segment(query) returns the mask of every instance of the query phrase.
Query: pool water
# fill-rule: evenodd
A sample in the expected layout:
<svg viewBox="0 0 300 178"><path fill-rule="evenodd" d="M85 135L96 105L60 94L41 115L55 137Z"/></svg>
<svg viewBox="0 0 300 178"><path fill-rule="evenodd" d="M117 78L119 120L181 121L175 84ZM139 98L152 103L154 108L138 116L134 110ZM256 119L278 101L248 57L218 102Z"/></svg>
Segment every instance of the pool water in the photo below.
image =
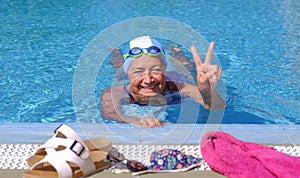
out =
<svg viewBox="0 0 300 178"><path fill-rule="evenodd" d="M78 60L83 50L98 33L111 26L122 21L137 17L148 16L156 16L174 19L187 24L201 34L208 41L216 41L215 53L218 57L223 71L223 80L226 85L226 101L227 105L222 122L226 124L300 124L300 59L299 54L300 4L295 0L289 0L281 1L277 0L215 1L191 1L187 3L177 0L171 2L163 1L133 1L129 3L124 1L93 0L89 1L59 1L55 0L50 2L38 1L5 1L0 4L0 20L1 24L0 35L0 122L74 122L78 121L74 111L72 97L72 83ZM109 87L116 71L117 70L110 65L109 57L101 67L96 81L95 92L95 101L99 104L99 95L103 89ZM166 117L175 122L179 104L167 108L167 114L159 117ZM199 106L199 116L196 123L205 123L209 112ZM78 122L103 122L102 118L95 113L96 117L88 117ZM187 114L186 118L193 117Z"/></svg>

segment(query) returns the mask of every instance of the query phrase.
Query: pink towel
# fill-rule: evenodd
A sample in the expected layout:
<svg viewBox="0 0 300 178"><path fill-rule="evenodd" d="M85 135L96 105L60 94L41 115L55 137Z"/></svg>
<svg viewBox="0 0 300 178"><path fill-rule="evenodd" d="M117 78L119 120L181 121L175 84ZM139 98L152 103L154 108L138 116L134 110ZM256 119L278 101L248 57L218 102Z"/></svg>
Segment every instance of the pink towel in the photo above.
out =
<svg viewBox="0 0 300 178"><path fill-rule="evenodd" d="M300 157L291 156L281 152L277 151L272 147L260 145L255 143L241 141L226 133L222 132L208 132L203 138L201 142L201 153L204 159L212 169L226 176L233 178L268 178L272 177L281 178L293 178L300 177Z"/></svg>

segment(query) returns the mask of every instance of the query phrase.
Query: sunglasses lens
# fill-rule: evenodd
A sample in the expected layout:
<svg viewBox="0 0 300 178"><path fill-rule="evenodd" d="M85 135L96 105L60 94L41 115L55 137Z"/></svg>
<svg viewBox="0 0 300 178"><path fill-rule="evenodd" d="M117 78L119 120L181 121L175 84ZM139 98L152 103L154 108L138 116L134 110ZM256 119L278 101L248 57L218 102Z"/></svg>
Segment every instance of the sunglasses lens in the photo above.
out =
<svg viewBox="0 0 300 178"><path fill-rule="evenodd" d="M156 54L160 53L160 49L159 48L155 46L152 46L148 48L148 52L151 54Z"/></svg>
<svg viewBox="0 0 300 178"><path fill-rule="evenodd" d="M127 168L131 170L132 172L136 172L141 171L149 169L141 163L133 160L128 160L127 163Z"/></svg>
<svg viewBox="0 0 300 178"><path fill-rule="evenodd" d="M133 48L129 51L130 56L131 55L137 55L141 53L142 51L142 49L137 47L135 47Z"/></svg>
<svg viewBox="0 0 300 178"><path fill-rule="evenodd" d="M116 151L112 151L107 154L107 159L111 161L115 161L120 162L124 160L124 156L118 152Z"/></svg>

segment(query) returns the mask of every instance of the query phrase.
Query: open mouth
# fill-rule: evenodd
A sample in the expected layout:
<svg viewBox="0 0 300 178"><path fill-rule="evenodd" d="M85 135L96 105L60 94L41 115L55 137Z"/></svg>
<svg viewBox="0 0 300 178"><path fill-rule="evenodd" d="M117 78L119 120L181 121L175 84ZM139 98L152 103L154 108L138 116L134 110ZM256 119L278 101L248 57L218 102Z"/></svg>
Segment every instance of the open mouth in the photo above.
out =
<svg viewBox="0 0 300 178"><path fill-rule="evenodd" d="M154 85L140 86L140 88L144 90L148 90L153 91L155 89L157 89L155 88L159 85L157 84L152 84Z"/></svg>

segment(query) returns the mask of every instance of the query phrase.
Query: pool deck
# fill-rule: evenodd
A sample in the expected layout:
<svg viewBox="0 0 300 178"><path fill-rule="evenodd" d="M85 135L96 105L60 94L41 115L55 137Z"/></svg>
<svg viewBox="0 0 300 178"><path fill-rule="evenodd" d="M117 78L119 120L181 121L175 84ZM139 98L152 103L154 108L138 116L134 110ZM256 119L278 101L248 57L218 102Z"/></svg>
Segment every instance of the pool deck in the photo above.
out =
<svg viewBox="0 0 300 178"><path fill-rule="evenodd" d="M267 145L277 146L278 149L291 155L300 156L300 126L296 125L271 125L225 124L224 125L216 124L195 125L193 124L174 124L166 125L162 128L143 129L127 124L103 124L71 123L66 123L71 127L84 139L103 137L112 141L113 145L133 156L127 159L133 159L138 156L143 157L154 149L165 148L181 148L186 150L193 150L199 153L199 144L202 136L209 131L222 131L228 133L241 140ZM11 150L11 152L19 152L15 154L2 154L0 158L0 162L13 161L7 159L14 159L15 162L24 162L23 166L14 165L10 163L7 167L0 167L0 174L4 177L21 177L26 167L25 159L37 148L38 144L43 143L53 135L53 131L62 123L1 123L0 128L0 149L6 147L2 150ZM174 178L179 177L225 177L217 173L204 166L202 169L179 173L161 173L141 175L140 177L170 177ZM91 176L92 178L105 177L133 177L130 173L120 174L122 175L114 174L106 170ZM30 148L30 152L25 150ZM145 155L140 156L141 152Z"/></svg>
<svg viewBox="0 0 300 178"><path fill-rule="evenodd" d="M148 174L142 175L138 177L149 178L162 178L160 177L169 178L184 178L182 177L197 178L201 177L210 178L222 178L226 177L213 171L187 171L189 172L173 173L164 173ZM101 178L105 177L114 178L132 178L133 176L129 173L119 174L115 174L107 170L102 171L94 175L90 176L90 178ZM3 178L19 178L23 176L23 172L26 170L10 170L6 169L8 170L0 170L1 178L3 175Z"/></svg>

